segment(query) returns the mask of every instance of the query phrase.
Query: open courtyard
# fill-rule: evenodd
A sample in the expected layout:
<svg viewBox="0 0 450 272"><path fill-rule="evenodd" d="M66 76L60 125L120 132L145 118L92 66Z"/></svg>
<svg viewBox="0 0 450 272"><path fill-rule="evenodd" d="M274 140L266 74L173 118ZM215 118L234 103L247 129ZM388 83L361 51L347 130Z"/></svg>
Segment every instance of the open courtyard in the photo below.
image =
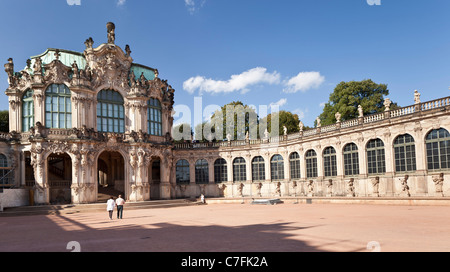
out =
<svg viewBox="0 0 450 272"><path fill-rule="evenodd" d="M340 204L286 204L275 205L216 204L160 209L130 210L124 209L124 218L109 220L105 207L105 212L96 212L54 215L43 215L16 217L4 217L0 219L0 252L68 252L72 250L70 242L77 242L80 252L240 252L363 252L378 251L385 252L450 251L450 227L449 206L416 206Z"/></svg>

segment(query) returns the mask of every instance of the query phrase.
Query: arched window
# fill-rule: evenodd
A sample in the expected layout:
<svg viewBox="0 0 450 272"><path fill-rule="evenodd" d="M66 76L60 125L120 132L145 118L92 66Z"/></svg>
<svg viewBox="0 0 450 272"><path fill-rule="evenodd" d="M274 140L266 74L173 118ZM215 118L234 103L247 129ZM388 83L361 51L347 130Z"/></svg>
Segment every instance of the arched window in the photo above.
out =
<svg viewBox="0 0 450 272"><path fill-rule="evenodd" d="M125 133L124 101L122 96L117 92L113 90L103 90L98 93L97 99L97 131L102 132Z"/></svg>
<svg viewBox="0 0 450 272"><path fill-rule="evenodd" d="M159 100L151 97L148 103L148 134L158 136L162 136L162 123L161 104Z"/></svg>
<svg viewBox="0 0 450 272"><path fill-rule="evenodd" d="M273 156L271 160L271 180L280 180L284 179L284 161L282 156L278 154L277 154Z"/></svg>
<svg viewBox="0 0 450 272"><path fill-rule="evenodd" d="M324 161L324 176L327 177L333 177L337 176L337 170L336 153L335 149L332 147L327 147L324 151L323 155Z"/></svg>
<svg viewBox="0 0 450 272"><path fill-rule="evenodd" d="M236 158L235 158L233 162L233 180L236 181L246 181L246 163L244 158L240 157Z"/></svg>
<svg viewBox="0 0 450 272"><path fill-rule="evenodd" d="M265 163L263 157L259 156L255 157L254 157L252 161L252 180L255 181L264 181L265 179Z"/></svg>
<svg viewBox="0 0 450 272"><path fill-rule="evenodd" d="M394 142L395 166L396 172L400 172L415 171L416 169L416 163L415 144L414 139L410 134L405 134L397 137Z"/></svg>
<svg viewBox="0 0 450 272"><path fill-rule="evenodd" d="M317 163L317 155L315 151L314 150L311 150L307 151L305 156L306 162L306 170L307 178L313 178L318 176Z"/></svg>
<svg viewBox="0 0 450 272"><path fill-rule="evenodd" d="M30 128L34 126L34 107L33 94L33 90L29 89L25 93L22 98L22 131L25 132L29 131Z"/></svg>
<svg viewBox="0 0 450 272"><path fill-rule="evenodd" d="M47 88L46 93L46 128L63 129L68 129L72 128L72 122L71 93L68 87L63 84L52 84Z"/></svg>
<svg viewBox="0 0 450 272"><path fill-rule="evenodd" d="M368 170L368 174L383 174L386 172L385 161L385 155L384 144L382 140L378 139L373 139L375 140L370 140L367 145L367 152Z"/></svg>
<svg viewBox="0 0 450 272"><path fill-rule="evenodd" d="M290 165L290 174L291 174L290 178L293 179L299 179L301 178L300 165L300 157L298 153L296 152L292 152L289 157Z"/></svg>
<svg viewBox="0 0 450 272"><path fill-rule="evenodd" d="M343 152L344 164L344 173L346 176L350 176L359 175L359 161L358 148L356 144L352 143L345 145Z"/></svg>
<svg viewBox="0 0 450 272"><path fill-rule="evenodd" d="M432 130L427 136L426 138L427 160L428 170L446 170L450 169L450 133L445 129L441 128L436 130Z"/></svg>
<svg viewBox="0 0 450 272"><path fill-rule="evenodd" d="M195 164L195 180L196 184L205 184L209 183L209 177L208 166L208 162L204 159L199 159Z"/></svg>
<svg viewBox="0 0 450 272"><path fill-rule="evenodd" d="M176 183L179 184L189 184L190 182L190 175L189 162L185 160L179 160L176 164Z"/></svg>
<svg viewBox="0 0 450 272"><path fill-rule="evenodd" d="M227 163L225 159L221 158L219 159L217 159L214 164L214 177L215 183L220 183L225 182L228 180L227 173Z"/></svg>

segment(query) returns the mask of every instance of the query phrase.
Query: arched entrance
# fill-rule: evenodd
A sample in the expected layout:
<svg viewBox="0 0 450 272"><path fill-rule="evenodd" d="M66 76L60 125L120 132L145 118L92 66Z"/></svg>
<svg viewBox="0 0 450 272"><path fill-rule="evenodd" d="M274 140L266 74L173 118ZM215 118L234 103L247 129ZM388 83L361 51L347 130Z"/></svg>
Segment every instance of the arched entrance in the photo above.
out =
<svg viewBox="0 0 450 272"><path fill-rule="evenodd" d="M55 205L68 204L72 202L71 196L72 174L72 162L70 157L67 153L61 154L57 154L53 153L48 156L47 161L47 174L50 196L50 203Z"/></svg>
<svg viewBox="0 0 450 272"><path fill-rule="evenodd" d="M150 193L150 197L153 201L154 200L160 199L160 193L161 173L161 161L159 157L152 157L152 160L149 167L149 175Z"/></svg>
<svg viewBox="0 0 450 272"><path fill-rule="evenodd" d="M112 196L116 197L120 194L124 197L125 187L125 174L124 159L122 155L118 152L105 151L99 155L97 166L98 165L98 202L104 202Z"/></svg>

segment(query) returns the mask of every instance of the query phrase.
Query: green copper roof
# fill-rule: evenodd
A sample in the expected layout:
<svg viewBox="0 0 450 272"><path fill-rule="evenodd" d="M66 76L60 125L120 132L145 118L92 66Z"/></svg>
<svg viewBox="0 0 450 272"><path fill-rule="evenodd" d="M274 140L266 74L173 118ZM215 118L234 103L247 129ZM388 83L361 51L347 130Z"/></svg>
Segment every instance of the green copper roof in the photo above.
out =
<svg viewBox="0 0 450 272"><path fill-rule="evenodd" d="M133 71L137 79L138 78L140 77L143 72L145 77L148 80L152 80L155 78L155 74L154 70L148 67L143 66L138 64L132 64L131 69L131 71Z"/></svg>
<svg viewBox="0 0 450 272"><path fill-rule="evenodd" d="M79 69L85 69L86 65L86 61L83 53L72 51L67 50L59 49L60 54L59 59L64 65L71 67L76 60ZM26 66L24 70L28 72L29 74L33 74L33 68L36 58L41 58L42 64L45 65L50 63L57 58L55 55L57 49L49 48L43 53L39 55L31 57L31 65L29 70ZM155 77L155 69L142 65L133 63L130 70L134 72L136 78L140 77L143 72L145 77L148 80L153 80Z"/></svg>

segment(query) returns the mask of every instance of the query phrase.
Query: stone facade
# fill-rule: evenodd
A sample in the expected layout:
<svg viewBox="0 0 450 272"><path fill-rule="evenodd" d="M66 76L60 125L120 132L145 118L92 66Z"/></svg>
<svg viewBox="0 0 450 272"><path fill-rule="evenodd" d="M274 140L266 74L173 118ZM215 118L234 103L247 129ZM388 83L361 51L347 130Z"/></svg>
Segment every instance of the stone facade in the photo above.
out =
<svg viewBox="0 0 450 272"><path fill-rule="evenodd" d="M6 158L11 182L8 188L29 189L33 204L43 204L63 202L76 204L97 202L101 189L110 188L122 192L128 201L138 201L206 196L231 198L252 197L272 198L277 197L439 197L450 195L450 151L443 147L450 143L450 97L421 103L419 92L414 93L414 105L390 111L390 99L385 102L386 112L364 116L361 108L359 118L345 121L337 114L338 123L328 126L320 126L311 130L303 130L303 123L299 124L301 132L272 138L253 140L174 144L171 136L173 120L174 89L166 82L158 77L158 70L134 63L129 45L123 50L115 44L114 24L108 23L108 42L95 47L92 37L85 41L86 50L82 53L50 48L44 53L29 60L25 69L15 73L13 58L4 65L10 87L5 91L9 98L10 133L0 134L0 153Z"/></svg>

